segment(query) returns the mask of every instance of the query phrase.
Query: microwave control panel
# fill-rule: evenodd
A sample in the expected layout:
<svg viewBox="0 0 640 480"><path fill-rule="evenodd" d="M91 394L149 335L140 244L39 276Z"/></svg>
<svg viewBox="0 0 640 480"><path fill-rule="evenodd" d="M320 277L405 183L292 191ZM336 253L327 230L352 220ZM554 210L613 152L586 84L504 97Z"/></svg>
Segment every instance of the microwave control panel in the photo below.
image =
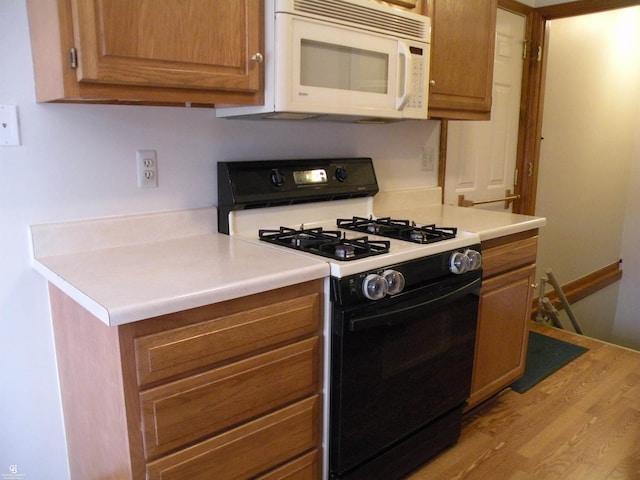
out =
<svg viewBox="0 0 640 480"><path fill-rule="evenodd" d="M429 49L429 45L419 47L410 47L412 59L411 64L412 65L410 74L411 76L411 93L404 108L404 118L425 118L428 99Z"/></svg>

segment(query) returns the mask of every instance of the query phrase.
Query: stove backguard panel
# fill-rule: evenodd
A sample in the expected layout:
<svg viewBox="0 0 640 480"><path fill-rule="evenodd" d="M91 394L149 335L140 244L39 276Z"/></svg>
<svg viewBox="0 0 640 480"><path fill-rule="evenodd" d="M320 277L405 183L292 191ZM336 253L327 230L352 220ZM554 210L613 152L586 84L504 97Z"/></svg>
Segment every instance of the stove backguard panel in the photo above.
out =
<svg viewBox="0 0 640 480"><path fill-rule="evenodd" d="M307 228L311 228L319 226L336 228L336 218L344 216L346 212L357 212L358 215L370 216L372 207L372 197L297 204L264 208L253 208L238 210L231 210L231 215L226 214L225 222L229 229L228 234L245 238L258 238L258 229L276 228L283 225L297 228L303 225ZM224 214L219 211L219 219Z"/></svg>
<svg viewBox="0 0 640 480"><path fill-rule="evenodd" d="M379 189L371 158L353 158L277 160L256 161L218 162L218 186L219 232L230 234L229 219L229 212L237 210L259 209L304 203L367 197L371 197L377 193Z"/></svg>

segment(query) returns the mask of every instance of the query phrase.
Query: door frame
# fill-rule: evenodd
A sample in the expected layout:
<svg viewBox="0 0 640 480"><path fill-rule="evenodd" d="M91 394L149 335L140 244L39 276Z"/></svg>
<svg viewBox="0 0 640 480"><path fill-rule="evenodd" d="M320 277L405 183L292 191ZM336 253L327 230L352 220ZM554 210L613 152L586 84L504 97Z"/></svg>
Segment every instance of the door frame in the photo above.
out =
<svg viewBox="0 0 640 480"><path fill-rule="evenodd" d="M533 8L513 0L498 0L498 8L521 15L525 17L525 39L526 45L522 48L526 55L523 64L518 136L516 155L516 169L514 194L521 195L519 199L514 201L512 211L516 213L528 213L527 202L528 198L531 194L532 175L528 175L527 158L532 158L530 134L531 130L531 120L535 116L530 114L534 105L538 105L536 101L530 98L531 92L536 92L536 87L532 84L536 77L534 65L538 61L532 61L532 52L538 52L532 43L535 12ZM440 149L438 179L438 184L442 190L442 199L444 204L444 191L446 170L448 125L448 120L441 120ZM533 195L534 199L532 205L535 206L535 182L533 188Z"/></svg>
<svg viewBox="0 0 640 480"><path fill-rule="evenodd" d="M549 32L549 21L556 19L601 12L622 8L640 5L640 0L580 0L533 9L531 39L531 59L529 67L530 80L528 85L523 85L523 90L528 98L528 111L524 125L525 131L519 133L519 137L523 142L522 158L518 157L517 164L522 164L521 177L521 199L514 207L514 212L533 215L535 211L538 170L539 166L543 113L544 93ZM520 129L524 126L521 120ZM529 167L531 173L529 177Z"/></svg>
<svg viewBox="0 0 640 480"><path fill-rule="evenodd" d="M533 8L513 0L498 0L498 8L526 16L525 38L527 43L525 47L526 57L523 66L520 112L516 166L517 171L515 193L521 197L513 203L513 213L534 215L535 209L541 141L546 64L550 20L599 12L640 5L640 0L579 0L545 7ZM438 184L442 189L442 195L444 199L444 182L446 166L447 120L442 120L440 136L440 166L438 176Z"/></svg>

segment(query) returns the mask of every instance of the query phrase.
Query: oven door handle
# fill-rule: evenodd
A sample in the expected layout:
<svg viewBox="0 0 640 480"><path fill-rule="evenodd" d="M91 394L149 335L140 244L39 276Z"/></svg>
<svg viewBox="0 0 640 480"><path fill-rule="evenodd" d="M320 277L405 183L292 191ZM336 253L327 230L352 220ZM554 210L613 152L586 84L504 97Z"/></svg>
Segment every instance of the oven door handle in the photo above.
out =
<svg viewBox="0 0 640 480"><path fill-rule="evenodd" d="M473 293L481 286L481 278L478 278L457 289L449 291L434 298L430 298L424 301L412 304L403 308L392 308L370 315L350 319L349 327L350 331L354 332L376 327L383 325L396 325L404 322L407 316L402 314L420 309L429 308L436 308L440 306L451 302L468 294ZM393 321L389 319L390 315L396 318L402 317L400 320Z"/></svg>

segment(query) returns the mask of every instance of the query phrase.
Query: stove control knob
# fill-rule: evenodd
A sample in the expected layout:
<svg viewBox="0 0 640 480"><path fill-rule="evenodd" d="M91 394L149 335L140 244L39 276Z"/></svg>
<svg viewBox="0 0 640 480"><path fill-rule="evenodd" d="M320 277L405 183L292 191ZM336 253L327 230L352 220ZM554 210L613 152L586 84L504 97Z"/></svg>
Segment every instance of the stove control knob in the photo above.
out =
<svg viewBox="0 0 640 480"><path fill-rule="evenodd" d="M450 271L455 274L463 274L469 270L469 257L461 252L454 252L450 258Z"/></svg>
<svg viewBox="0 0 640 480"><path fill-rule="evenodd" d="M394 295L400 293L404 288L405 284L405 280L404 275L400 272L393 270L386 270L381 274L387 283L387 291L389 295Z"/></svg>
<svg viewBox="0 0 640 480"><path fill-rule="evenodd" d="M281 187L284 183L285 179L285 176L281 173L280 173L278 169L273 169L271 172L270 176L270 180L272 185L277 187Z"/></svg>
<svg viewBox="0 0 640 480"><path fill-rule="evenodd" d="M482 265L482 256L480 252L470 249L468 249L464 252L467 257L469 261L469 270L475 270L479 269Z"/></svg>
<svg viewBox="0 0 640 480"><path fill-rule="evenodd" d="M335 171L335 175L336 179L340 182L343 182L347 180L348 174L347 169L343 167L337 167Z"/></svg>
<svg viewBox="0 0 640 480"><path fill-rule="evenodd" d="M370 274L365 277L362 286L362 291L365 297L371 300L378 300L383 298L387 294L388 286L387 282L383 276L375 274Z"/></svg>

